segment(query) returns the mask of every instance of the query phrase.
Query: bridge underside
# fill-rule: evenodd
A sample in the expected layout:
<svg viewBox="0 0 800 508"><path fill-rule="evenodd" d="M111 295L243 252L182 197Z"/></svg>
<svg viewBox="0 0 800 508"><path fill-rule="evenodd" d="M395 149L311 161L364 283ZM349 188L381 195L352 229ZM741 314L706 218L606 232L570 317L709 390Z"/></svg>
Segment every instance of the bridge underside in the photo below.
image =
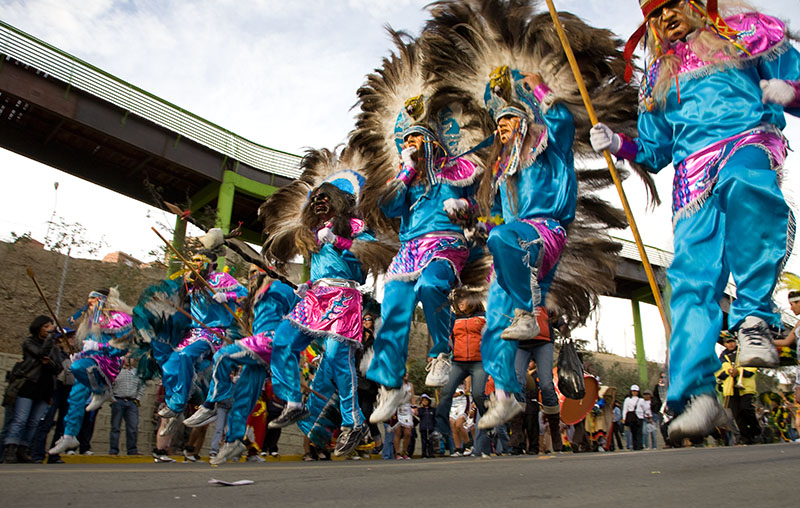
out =
<svg viewBox="0 0 800 508"><path fill-rule="evenodd" d="M221 154L102 100L76 89L11 59L0 61L0 146L6 149L153 206L164 209L165 202L196 210L205 205L215 205L226 172L234 173L238 182L250 182L255 184L238 189L230 211L230 224L243 223L249 241L259 241L253 233L260 230L256 211L266 195L289 182L287 178L261 171L227 158Z"/></svg>

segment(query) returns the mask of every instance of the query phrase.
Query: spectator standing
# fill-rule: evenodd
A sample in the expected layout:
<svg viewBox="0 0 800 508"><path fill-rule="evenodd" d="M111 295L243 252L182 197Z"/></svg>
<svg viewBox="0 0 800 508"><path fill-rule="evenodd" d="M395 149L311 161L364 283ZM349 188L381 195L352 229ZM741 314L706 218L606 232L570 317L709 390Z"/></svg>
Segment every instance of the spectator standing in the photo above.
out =
<svg viewBox="0 0 800 508"><path fill-rule="evenodd" d="M70 348L74 348L75 342L75 330L65 327L63 336L60 331L57 337L59 341L56 347L52 348L52 357L61 364L61 370L56 377L56 383L52 399L52 403L39 423L31 447L31 455L35 463L43 462L47 449L47 436L55 424L55 430L50 447L54 446L57 440L63 437L65 417L69 408L68 401L69 394L74 381L74 377L70 370L71 363ZM58 455L48 455L47 464L61 464L65 462Z"/></svg>
<svg viewBox="0 0 800 508"><path fill-rule="evenodd" d="M651 408L654 422L659 430L664 441L665 448L671 447L667 431L667 426L663 416L666 410L667 394L667 385L666 372L662 371L659 376L659 380L652 390L653 395L651 402Z"/></svg>
<svg viewBox="0 0 800 508"><path fill-rule="evenodd" d="M395 421L388 422L384 422L384 444L382 452L382 460L390 460L395 457L394 440L395 433L399 424Z"/></svg>
<svg viewBox="0 0 800 508"><path fill-rule="evenodd" d="M114 455L119 454L119 441L122 422L125 421L125 439L127 455L139 455L137 446L139 415L139 408L145 385L144 381L137 375L132 359L129 355L124 359L123 366L112 386L112 392L114 400L111 405L111 428L109 438L109 454Z"/></svg>
<svg viewBox="0 0 800 508"><path fill-rule="evenodd" d="M365 298L364 304L365 310L362 317L362 348L355 353L358 378L358 385L357 389L360 408L368 425L370 436L374 442L376 453L381 450L383 443L378 425L369 421L377 400L378 390L378 384L366 378L366 373L374 354L375 328L376 322L380 315L379 305L371 299Z"/></svg>
<svg viewBox="0 0 800 508"><path fill-rule="evenodd" d="M615 440L617 446L620 450L624 449L622 441L623 427L621 406L619 402L615 401L613 410L612 427L612 432L610 448L611 451L615 451Z"/></svg>
<svg viewBox="0 0 800 508"><path fill-rule="evenodd" d="M742 367L738 365L738 347L736 339L730 332L722 331L720 340L725 349L719 356L722 366L716 373L718 390L722 393L725 402L724 406L729 409L739 429L740 439L743 444L754 444L762 431L755 414L754 399L757 392L756 385L756 368L748 367Z"/></svg>
<svg viewBox="0 0 800 508"><path fill-rule="evenodd" d="M78 449L79 453L83 455L92 455L94 454L91 449L91 442L95 428L96 419L100 409L96 409L91 411L86 412L81 424L77 438L79 444ZM87 399L86 404L91 403L91 397Z"/></svg>
<svg viewBox="0 0 800 508"><path fill-rule="evenodd" d="M535 361L531 360L527 370L527 376L525 390L525 409L523 427L527 442L526 451L528 455L537 455L539 451L539 391L537 367Z"/></svg>
<svg viewBox="0 0 800 508"><path fill-rule="evenodd" d="M420 406L417 408L419 421L419 430L422 447L422 458L433 458L433 433L435 429L435 408L431 407L431 399L427 394L423 393L420 397Z"/></svg>
<svg viewBox="0 0 800 508"><path fill-rule="evenodd" d="M538 381L542 402L542 411L550 429L553 451L558 452L563 450L560 427L560 405L556 394L552 371L554 352L554 346L552 338L553 332L547 311L544 307L539 307L535 313L539 332L535 337L519 340L515 358L515 368L517 379L522 387L526 386L527 371L530 360L534 360L537 366L541 366L538 372ZM563 337L569 337L569 328L562 323L559 330Z"/></svg>
<svg viewBox="0 0 800 508"><path fill-rule="evenodd" d="M642 435L643 423L645 416L644 400L639 396L639 386L635 384L630 387L630 396L625 399L623 403L622 414L623 421L630 431L631 437L631 445L633 450L642 450L643 444Z"/></svg>
<svg viewBox="0 0 800 508"><path fill-rule="evenodd" d="M266 405L267 419L268 422L276 418L280 415L284 408L283 402L274 395L271 379L268 377L265 382L264 397ZM278 443L281 433L281 428L269 428L268 425L264 435L264 441L262 447L262 451L274 457L279 456Z"/></svg>
<svg viewBox="0 0 800 508"><path fill-rule="evenodd" d="M486 323L483 305L478 295L464 291L457 291L455 298L456 317L450 338L453 355L448 382L442 390L441 395L436 411L436 421L437 429L442 436L445 443L449 443L452 433L450 418L453 396L458 386L465 382L467 377L471 377L471 393L477 407L478 419L484 414L486 397L485 390L487 375L483 367L480 350L482 331ZM478 455L492 452L485 430L477 429L474 441L473 454Z"/></svg>
<svg viewBox="0 0 800 508"><path fill-rule="evenodd" d="M464 386L460 385L452 396L449 418L450 426L454 443L455 449L451 456L458 457L464 455L464 445L468 438L464 425L467 417L467 412L469 405L469 399L466 394Z"/></svg>
<svg viewBox="0 0 800 508"><path fill-rule="evenodd" d="M403 397L400 404L397 408L397 414L398 424L394 430L394 447L397 460L410 458L407 452L410 442L413 425L413 409L414 395L413 386L408 380L408 374L406 373L403 378L403 386L402 384Z"/></svg>
<svg viewBox="0 0 800 508"><path fill-rule="evenodd" d="M794 345L796 349L796 357L800 359L800 340L798 340L798 333L800 333L800 320L798 320L793 328L785 338L775 340L774 343L780 349L783 347L791 347ZM790 310L796 315L800 315L800 290L791 290L788 295L788 301L790 306ZM797 369L794 391L795 400L800 401L800 368Z"/></svg>
<svg viewBox="0 0 800 508"><path fill-rule="evenodd" d="M652 407L652 397L653 393L649 390L645 390L642 394L644 400L645 410L645 418L643 424L643 443L644 447L653 450L657 449L657 438L658 428L656 424L656 420L654 416L655 412Z"/></svg>
<svg viewBox="0 0 800 508"><path fill-rule="evenodd" d="M8 386L6 390L3 402L6 412L4 431L4 447L3 454L5 463L30 463L29 449L38 424L47 409L55 387L55 378L62 368L59 361L51 356L55 339L55 326L49 317L39 315L29 325L30 336L22 343L23 359L15 365L11 372Z"/></svg>
<svg viewBox="0 0 800 508"><path fill-rule="evenodd" d="M227 399L221 400L216 402L217 419L214 422L214 430L212 435L209 453L215 456L219 453L221 443L225 435L227 421L229 412L233 406L234 399L232 397ZM239 461L238 457L234 458L234 462Z"/></svg>

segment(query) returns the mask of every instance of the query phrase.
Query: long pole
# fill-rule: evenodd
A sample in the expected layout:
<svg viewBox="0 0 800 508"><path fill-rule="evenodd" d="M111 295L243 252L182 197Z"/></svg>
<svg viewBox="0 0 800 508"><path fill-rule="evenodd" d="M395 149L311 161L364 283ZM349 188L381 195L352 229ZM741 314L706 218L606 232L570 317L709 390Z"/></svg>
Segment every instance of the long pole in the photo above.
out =
<svg viewBox="0 0 800 508"><path fill-rule="evenodd" d="M34 284L42 300L47 308L58 328L62 334L63 342L69 353L74 353L74 350L70 344L66 336L64 327L60 323L56 314L53 310L44 294L42 289L37 280L34 272L31 267L26 267L26 272L27 274Z"/></svg>
<svg viewBox="0 0 800 508"><path fill-rule="evenodd" d="M214 290L210 285L200 274L197 270L176 248L153 227L151 227L152 231L163 241L176 257L178 257L183 263L193 274L197 280L201 282L204 288L208 291L209 295L214 295ZM223 301L222 305L234 318L239 325L246 331L248 335L253 335L249 328L245 323L241 321L234 311L225 303Z"/></svg>
<svg viewBox="0 0 800 508"><path fill-rule="evenodd" d="M648 258L637 226L618 173L608 150L604 150L603 154L622 203L624 211L632 232L657 306L659 310L665 331L667 343L667 350L669 350L669 341L671 333L671 326L662 300L660 291L651 265ZM564 31L552 0L546 0L551 16L577 83L592 125L598 124L598 119L570 44Z"/></svg>

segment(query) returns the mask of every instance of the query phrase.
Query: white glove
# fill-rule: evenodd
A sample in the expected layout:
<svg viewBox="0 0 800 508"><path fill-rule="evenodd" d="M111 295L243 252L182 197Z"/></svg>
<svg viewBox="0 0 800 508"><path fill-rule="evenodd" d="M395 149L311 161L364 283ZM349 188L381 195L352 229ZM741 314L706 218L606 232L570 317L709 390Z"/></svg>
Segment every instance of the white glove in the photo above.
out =
<svg viewBox="0 0 800 508"><path fill-rule="evenodd" d="M794 87L785 81L778 79L772 79L768 80L760 80L760 86L762 90L762 103L773 103L786 106L795 100L796 94Z"/></svg>
<svg viewBox="0 0 800 508"><path fill-rule="evenodd" d="M213 293L212 299L216 302L222 304L222 303L226 303L228 300L227 294L223 292Z"/></svg>
<svg viewBox="0 0 800 508"><path fill-rule="evenodd" d="M405 165L415 170L415 162L413 156L417 151L416 147L410 146L403 149L401 153L401 158L404 164Z"/></svg>
<svg viewBox="0 0 800 508"><path fill-rule="evenodd" d="M465 200L456 198L450 198L445 200L443 204L443 208L446 213L451 216L456 215L461 212L467 209L469 205Z"/></svg>
<svg viewBox="0 0 800 508"><path fill-rule="evenodd" d="M298 286L294 292L300 298L304 298L310 287L308 283L303 283L299 285Z"/></svg>
<svg viewBox="0 0 800 508"><path fill-rule="evenodd" d="M83 342L83 351L94 351L99 350L99 344L96 340L88 339Z"/></svg>
<svg viewBox="0 0 800 508"><path fill-rule="evenodd" d="M333 243L336 241L337 235L334 234L330 228L326 227L319 230L317 234L317 240L320 245L327 243Z"/></svg>
<svg viewBox="0 0 800 508"><path fill-rule="evenodd" d="M614 133L609 127L602 123L598 123L590 129L590 142L594 150L599 153L607 149L613 154L615 154L621 149L622 141L619 135Z"/></svg>

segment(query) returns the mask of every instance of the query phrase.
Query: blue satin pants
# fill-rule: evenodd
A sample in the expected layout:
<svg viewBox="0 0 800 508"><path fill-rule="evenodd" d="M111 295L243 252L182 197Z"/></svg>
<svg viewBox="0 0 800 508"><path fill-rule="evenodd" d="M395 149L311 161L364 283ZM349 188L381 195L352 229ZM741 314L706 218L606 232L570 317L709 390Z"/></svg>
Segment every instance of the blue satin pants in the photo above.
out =
<svg viewBox="0 0 800 508"><path fill-rule="evenodd" d="M325 338L325 351L319 368L314 378L314 386L325 387L323 391L333 393L333 387L339 394L343 426L360 425L364 420L359 408L356 390L357 386L357 375L355 363L355 342ZM271 362L273 389L276 396L286 401L297 402L302 401L299 367L299 355L313 341L314 336L294 326L288 319L284 319L275 331ZM324 392L315 387L316 391ZM322 364L327 364L324 369Z"/></svg>
<svg viewBox="0 0 800 508"><path fill-rule="evenodd" d="M513 222L494 227L490 233L487 244L494 259L495 278L490 285L487 302L486 326L481 343L481 355L485 370L494 380L496 388L512 393L519 393L522 389L515 372L515 361L518 341L501 339L501 333L510 325L514 315L514 309L522 309L531 312L535 301L537 305L543 302L555 274L557 264L546 274L538 273L543 246L537 229L525 222ZM538 279L538 288L531 283L533 273Z"/></svg>
<svg viewBox="0 0 800 508"><path fill-rule="evenodd" d="M233 398L233 404L227 415L227 421L228 431L226 435L226 442L233 442L244 438L246 431L246 423L249 416L255 406L262 391L263 385L267 375L267 367L255 359L246 348L237 344L231 344L220 349L214 356L214 364L207 402L214 403ZM237 366L243 366L235 385L231 379L231 374Z"/></svg>
<svg viewBox="0 0 800 508"><path fill-rule="evenodd" d="M192 390L195 373L202 362L212 357L213 349L209 343L203 340L198 340L177 351L173 351L166 362L162 366L162 383L165 389L165 400L168 407L177 413L183 412Z"/></svg>
<svg viewBox="0 0 800 508"><path fill-rule="evenodd" d="M389 388L401 388L405 374L410 330L417 303L421 301L429 333L432 339L433 344L428 357L435 357L442 353L449 353L449 337L452 330L453 317L448 296L457 278L449 261L437 259L429 263L422 271L419 278L411 281L393 280L386 283L381 311L382 325L378 332L373 345L374 356L367 373L367 378Z"/></svg>
<svg viewBox="0 0 800 508"><path fill-rule="evenodd" d="M90 358L80 358L71 364L70 369L75 379L68 398L69 408L65 420L64 435L77 436L81 428L87 403L91 394L101 394L108 389L105 379L95 361Z"/></svg>
<svg viewBox="0 0 800 508"><path fill-rule="evenodd" d="M700 209L676 223L674 231L674 260L667 273L672 289L671 305L672 333L670 344L670 384L668 392L668 405L678 413L691 396L713 392L715 384L714 372L721 366L714 349L723 323L723 313L719 304L731 273L737 287L737 299L732 303L728 320L729 330L736 330L747 316L758 316L774 327L779 324L779 316L773 308L771 299L787 249L787 225L790 212L778 184L776 171L770 170L770 162L764 151L755 147L745 147L736 152L721 171L712 193Z"/></svg>

